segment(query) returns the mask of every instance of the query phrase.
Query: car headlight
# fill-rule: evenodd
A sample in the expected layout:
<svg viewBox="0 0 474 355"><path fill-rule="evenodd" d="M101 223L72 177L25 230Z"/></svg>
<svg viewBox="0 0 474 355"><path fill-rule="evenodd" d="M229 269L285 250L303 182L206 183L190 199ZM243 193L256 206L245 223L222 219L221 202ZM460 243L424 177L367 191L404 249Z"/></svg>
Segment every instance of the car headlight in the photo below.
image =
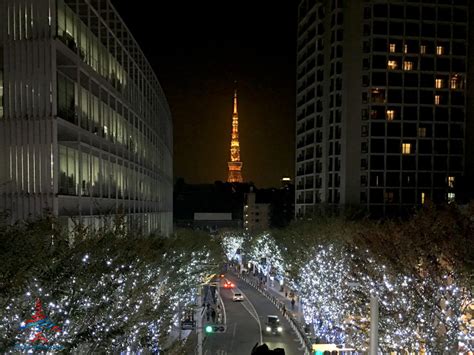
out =
<svg viewBox="0 0 474 355"><path fill-rule="evenodd" d="M278 327L277 330L278 332L282 332L283 328L282 327Z"/></svg>
<svg viewBox="0 0 474 355"><path fill-rule="evenodd" d="M268 332L272 331L271 330L271 327L268 327L267 325L266 330Z"/></svg>

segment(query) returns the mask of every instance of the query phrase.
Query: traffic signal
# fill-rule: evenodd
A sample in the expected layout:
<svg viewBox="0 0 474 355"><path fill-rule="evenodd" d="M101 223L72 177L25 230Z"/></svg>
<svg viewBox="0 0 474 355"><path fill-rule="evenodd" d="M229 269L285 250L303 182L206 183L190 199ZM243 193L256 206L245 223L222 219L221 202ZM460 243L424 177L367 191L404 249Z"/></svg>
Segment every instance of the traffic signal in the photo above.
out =
<svg viewBox="0 0 474 355"><path fill-rule="evenodd" d="M209 334L212 333L222 333L226 331L226 329L225 325L221 325L209 324L205 326L205 332Z"/></svg>

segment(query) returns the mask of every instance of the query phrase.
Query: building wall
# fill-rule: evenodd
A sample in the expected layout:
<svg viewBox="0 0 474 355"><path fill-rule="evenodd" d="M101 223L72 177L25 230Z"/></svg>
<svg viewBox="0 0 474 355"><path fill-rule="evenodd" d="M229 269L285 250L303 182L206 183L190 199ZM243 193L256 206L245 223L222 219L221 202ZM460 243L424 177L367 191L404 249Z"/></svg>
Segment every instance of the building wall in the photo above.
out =
<svg viewBox="0 0 474 355"><path fill-rule="evenodd" d="M154 231L169 234L172 228L172 122L168 105L157 78L137 44L109 1L101 0L91 5L84 0L31 1L1 0L1 36L0 48L3 55L4 116L0 117L2 166L2 180L7 182L0 189L0 207L10 212L12 221L42 215L47 209L62 218L69 217L98 226L106 215L124 213L130 226L146 233Z"/></svg>
<svg viewBox="0 0 474 355"><path fill-rule="evenodd" d="M270 204L262 203L256 203L256 192L250 192L245 194L244 199L245 199L243 211L244 221L243 227L245 231L253 232L254 231L261 231L270 228Z"/></svg>
<svg viewBox="0 0 474 355"><path fill-rule="evenodd" d="M369 209L374 215L401 214L430 199L438 203L454 200L456 184L463 177L465 168L464 158L466 125L467 39L467 1L446 2L398 1L344 1L303 0L299 4L297 82L296 155L296 215L310 214L322 207L344 207L356 205Z"/></svg>

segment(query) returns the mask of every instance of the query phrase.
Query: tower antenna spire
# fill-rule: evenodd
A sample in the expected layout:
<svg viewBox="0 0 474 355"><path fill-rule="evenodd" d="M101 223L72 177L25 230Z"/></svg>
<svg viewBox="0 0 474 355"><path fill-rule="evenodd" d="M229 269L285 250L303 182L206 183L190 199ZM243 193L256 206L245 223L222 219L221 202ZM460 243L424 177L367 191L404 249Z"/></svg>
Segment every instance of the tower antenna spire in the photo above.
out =
<svg viewBox="0 0 474 355"><path fill-rule="evenodd" d="M234 84L234 92L233 105L232 124L231 141L230 154L230 160L228 163L228 182L235 182L242 183L243 181L241 171L243 163L241 162L240 155L240 147L238 129L238 120L237 97L237 82L235 79Z"/></svg>

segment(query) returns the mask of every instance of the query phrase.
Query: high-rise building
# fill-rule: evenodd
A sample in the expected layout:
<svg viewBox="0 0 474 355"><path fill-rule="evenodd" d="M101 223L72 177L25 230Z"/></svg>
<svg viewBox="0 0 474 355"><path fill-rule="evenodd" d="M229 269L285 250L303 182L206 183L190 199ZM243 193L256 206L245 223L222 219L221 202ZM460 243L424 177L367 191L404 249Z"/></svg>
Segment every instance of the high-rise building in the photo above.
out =
<svg viewBox="0 0 474 355"><path fill-rule="evenodd" d="M172 119L166 98L153 70L128 29L109 0L0 0L0 209L8 212L11 222L41 215L47 211L52 212L67 226L78 220L88 225L99 226L107 215L123 213L129 225L146 233L154 231L169 235L172 228Z"/></svg>
<svg viewBox="0 0 474 355"><path fill-rule="evenodd" d="M456 190L465 172L467 52L468 28L468 0L435 0L431 1L411 0L302 0L298 9L296 151L296 216L314 213L316 208L357 206L366 208L374 215L388 215L406 212L430 199L436 203L456 200Z"/></svg>
<svg viewBox="0 0 474 355"><path fill-rule="evenodd" d="M232 125L231 142L230 155L231 161L228 162L228 177L227 182L233 182L242 183L243 181L241 171L243 163L241 162L240 155L240 147L239 140L238 123L237 100L237 93L236 89L234 93L233 106Z"/></svg>

